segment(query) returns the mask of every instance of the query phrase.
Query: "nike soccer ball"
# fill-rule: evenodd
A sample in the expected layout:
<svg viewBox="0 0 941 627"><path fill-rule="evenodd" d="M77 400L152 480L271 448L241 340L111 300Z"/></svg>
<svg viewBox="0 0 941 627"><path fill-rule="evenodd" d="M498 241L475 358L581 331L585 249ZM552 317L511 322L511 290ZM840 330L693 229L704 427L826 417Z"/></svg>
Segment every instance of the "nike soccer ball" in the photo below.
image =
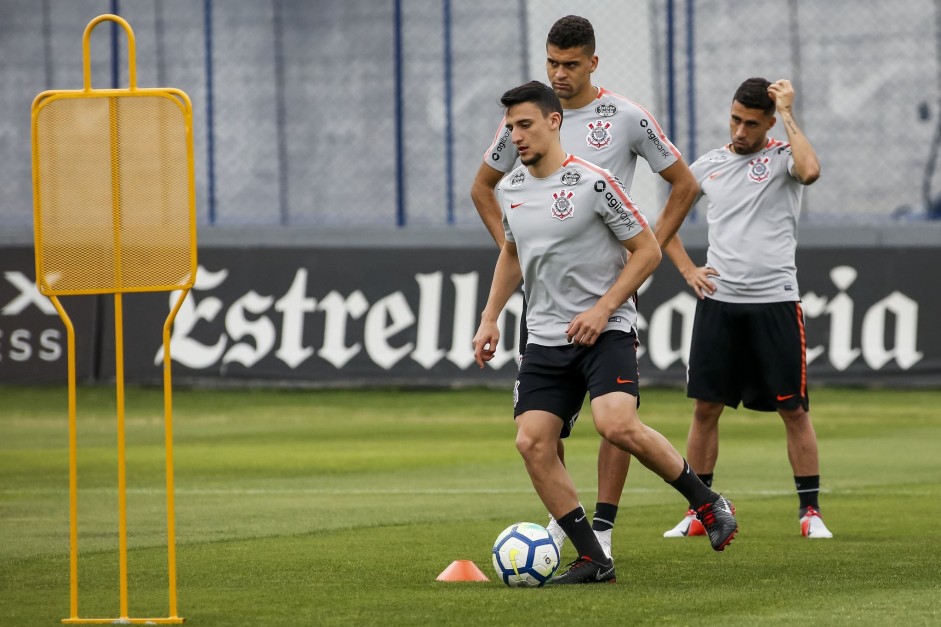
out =
<svg viewBox="0 0 941 627"><path fill-rule="evenodd" d="M521 522L509 526L499 534L492 548L493 564L497 574L505 584L511 587L537 587L547 582L559 566L559 552L548 531L540 525L527 522Z"/></svg>

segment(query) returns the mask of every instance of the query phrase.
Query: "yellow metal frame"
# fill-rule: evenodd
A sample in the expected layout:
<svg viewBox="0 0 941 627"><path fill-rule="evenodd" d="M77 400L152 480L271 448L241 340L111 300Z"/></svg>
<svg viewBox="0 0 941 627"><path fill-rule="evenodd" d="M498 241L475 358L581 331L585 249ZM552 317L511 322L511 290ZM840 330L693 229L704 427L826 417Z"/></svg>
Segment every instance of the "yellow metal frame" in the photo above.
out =
<svg viewBox="0 0 941 627"><path fill-rule="evenodd" d="M62 623L92 623L179 624L185 621L177 612L176 546L172 428L172 392L170 334L174 319L195 281L196 266L195 194L191 104L187 95L179 89L165 88L140 89L136 83L136 42L130 25L120 16L105 14L95 18L86 26L83 36L84 89L80 90L59 90L42 92L33 100L32 121L34 203L37 282L40 292L50 298L67 330L70 533L70 615ZM37 114L47 104L61 98L109 98L113 108L115 99L142 96L169 98L180 107L185 119L189 208L189 240L191 267L187 281L172 285L157 284L124 289L120 284L120 253L112 261L118 283L113 290L57 290L45 280L41 215L42 207L37 130ZM75 332L73 325L58 297L63 295L108 294L114 295L117 420L119 537L120 618L79 618L78 559L78 508ZM163 360L166 467L169 615L162 618L132 618L128 611L125 422L123 292L180 290L179 295L163 326ZM93 29L103 21L115 22L123 27L128 40L129 89L92 89L91 82L90 37ZM120 250L120 172L117 168L117 135L113 125L111 134L113 226L116 250Z"/></svg>

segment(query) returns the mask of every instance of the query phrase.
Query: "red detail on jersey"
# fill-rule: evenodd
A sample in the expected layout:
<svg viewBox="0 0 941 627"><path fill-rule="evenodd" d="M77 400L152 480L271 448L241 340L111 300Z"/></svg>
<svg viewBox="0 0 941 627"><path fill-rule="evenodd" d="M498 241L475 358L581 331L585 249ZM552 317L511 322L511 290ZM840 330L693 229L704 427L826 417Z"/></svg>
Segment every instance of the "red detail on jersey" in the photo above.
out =
<svg viewBox="0 0 941 627"><path fill-rule="evenodd" d="M511 209L514 209L526 203L524 202L520 202L522 203L511 203L510 206Z"/></svg>
<svg viewBox="0 0 941 627"><path fill-rule="evenodd" d="M616 380L616 383L621 384L634 383L634 381L632 380L626 379L622 379L619 375Z"/></svg>

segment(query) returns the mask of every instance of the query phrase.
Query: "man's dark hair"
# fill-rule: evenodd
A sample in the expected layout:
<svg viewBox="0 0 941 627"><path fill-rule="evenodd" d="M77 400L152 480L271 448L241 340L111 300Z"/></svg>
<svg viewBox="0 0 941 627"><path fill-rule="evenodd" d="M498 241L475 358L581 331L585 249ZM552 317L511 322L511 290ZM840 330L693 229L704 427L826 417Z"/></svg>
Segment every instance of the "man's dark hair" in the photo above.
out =
<svg viewBox="0 0 941 627"><path fill-rule="evenodd" d="M768 87L772 84L764 78L754 77L746 80L741 84L735 93L733 100L739 102L742 106L752 109L760 109L766 114L773 114L775 110L775 104L768 93Z"/></svg>
<svg viewBox="0 0 941 627"><path fill-rule="evenodd" d="M545 117L554 112L558 112L562 117L563 111L559 98L549 86L539 81L534 80L509 90L502 95L500 102L506 108L522 103L531 102L537 105Z"/></svg>
<svg viewBox="0 0 941 627"><path fill-rule="evenodd" d="M569 49L577 47L581 47L588 56L593 56L595 52L595 38L592 24L585 18L573 15L569 15L557 20L550 30L547 37L547 44L560 49Z"/></svg>

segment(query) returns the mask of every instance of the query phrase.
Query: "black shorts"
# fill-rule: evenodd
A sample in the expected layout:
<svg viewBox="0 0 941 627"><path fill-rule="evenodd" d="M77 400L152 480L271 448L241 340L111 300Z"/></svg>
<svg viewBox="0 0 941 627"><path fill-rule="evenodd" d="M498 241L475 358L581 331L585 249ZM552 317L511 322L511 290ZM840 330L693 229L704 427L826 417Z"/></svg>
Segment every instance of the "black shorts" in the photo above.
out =
<svg viewBox="0 0 941 627"><path fill-rule="evenodd" d="M734 408L741 403L747 408L759 411L774 411L781 409L809 408L806 377L806 344L803 313L799 302L749 303L729 303L706 298L698 301L693 328L688 374L687 396L695 399L722 403Z"/></svg>
<svg viewBox="0 0 941 627"><path fill-rule="evenodd" d="M596 343L590 347L572 344L563 346L544 346L530 343L523 357L514 391L514 418L527 411L540 410L559 416L563 423L561 437L568 437L581 409L587 391L592 399L611 392L620 391L636 396L639 407L639 380L637 364L637 341L635 332L607 331L600 335Z"/></svg>
<svg viewBox="0 0 941 627"><path fill-rule="evenodd" d="M528 340L528 328L526 319L527 311L527 301L524 296L519 323L518 339L519 353L521 356L525 353Z"/></svg>

